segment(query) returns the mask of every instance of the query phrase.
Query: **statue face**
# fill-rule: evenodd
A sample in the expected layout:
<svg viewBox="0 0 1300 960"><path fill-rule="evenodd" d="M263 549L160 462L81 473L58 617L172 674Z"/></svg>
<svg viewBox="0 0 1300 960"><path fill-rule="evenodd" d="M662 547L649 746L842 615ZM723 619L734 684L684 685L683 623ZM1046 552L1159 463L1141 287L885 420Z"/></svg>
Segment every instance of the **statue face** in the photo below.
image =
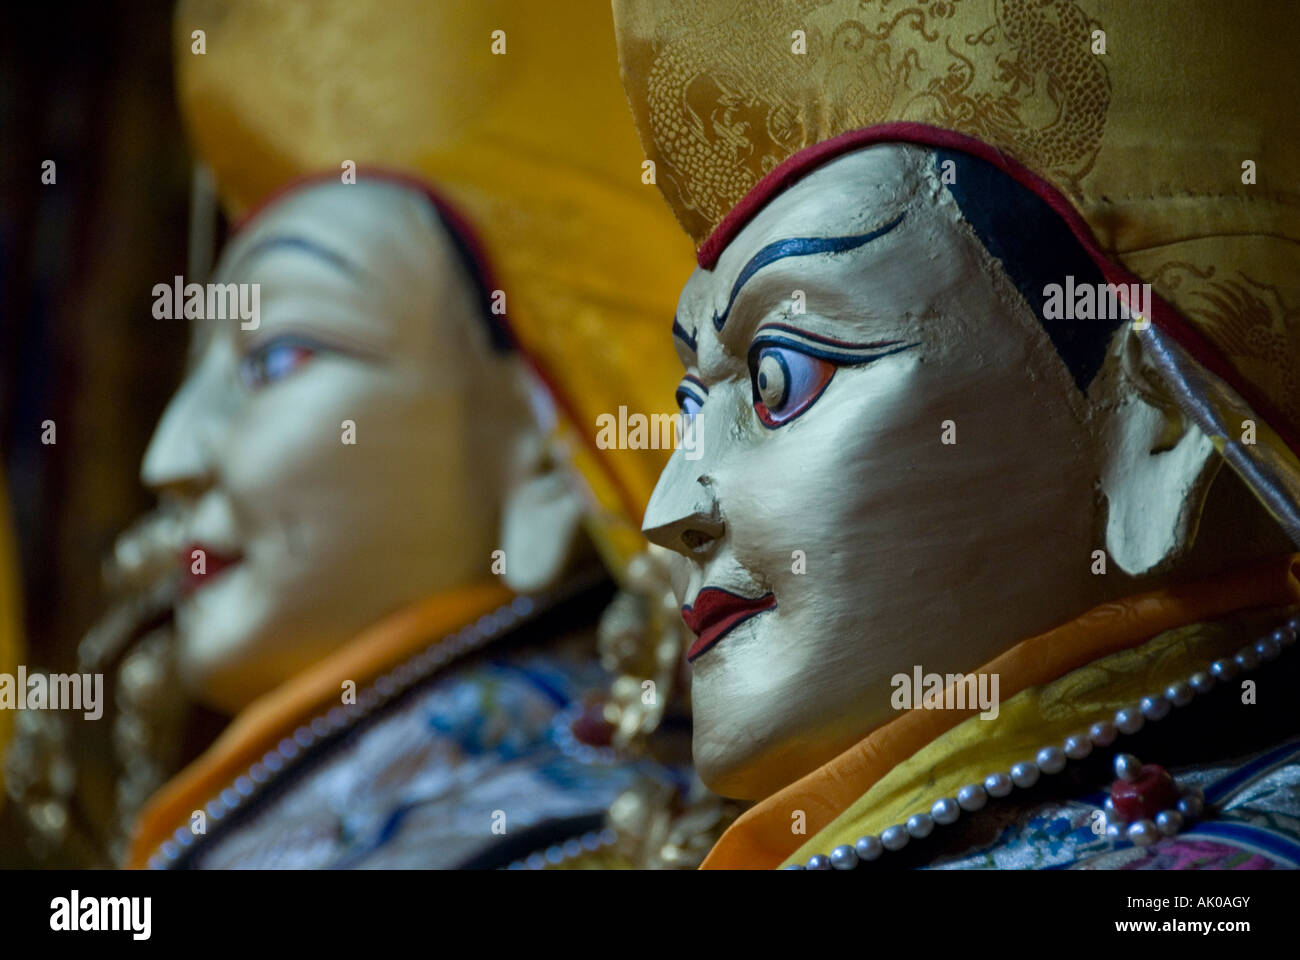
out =
<svg viewBox="0 0 1300 960"><path fill-rule="evenodd" d="M645 534L678 554L675 590L698 640L691 651L695 762L704 781L724 795L764 797L834 756L893 717L891 678L898 673L972 671L1015 642L1077 616L1103 595L1089 567L1102 523L1096 491L1100 458L1088 406L1030 309L969 229L923 150L884 144L847 155L815 171L773 200L733 241L712 271L696 270L681 294L674 336L687 374L678 396L688 413L699 409L699 460L675 452L647 508Z"/></svg>
<svg viewBox="0 0 1300 960"><path fill-rule="evenodd" d="M190 371L163 416L143 463L144 482L183 500L188 531L177 617L183 674L203 698L232 710L308 665L384 615L435 591L488 575L503 483L497 452L526 427L517 406L499 399L512 393L507 364L491 356L469 283L444 229L421 194L405 187L364 181L357 185L327 184L292 192L264 211L229 244L213 282L261 284L259 328L243 331L239 319L195 321ZM194 551L204 551L206 573L195 573Z"/></svg>

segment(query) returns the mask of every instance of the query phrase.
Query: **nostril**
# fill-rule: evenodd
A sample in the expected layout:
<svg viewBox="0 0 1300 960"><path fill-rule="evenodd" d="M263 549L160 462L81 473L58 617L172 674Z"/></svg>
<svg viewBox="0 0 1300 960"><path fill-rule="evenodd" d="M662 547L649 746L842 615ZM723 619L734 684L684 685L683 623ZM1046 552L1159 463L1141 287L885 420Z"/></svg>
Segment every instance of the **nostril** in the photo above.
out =
<svg viewBox="0 0 1300 960"><path fill-rule="evenodd" d="M693 552L697 552L708 546L715 539L711 535L697 529L692 528L684 531L681 536L681 540L686 547Z"/></svg>

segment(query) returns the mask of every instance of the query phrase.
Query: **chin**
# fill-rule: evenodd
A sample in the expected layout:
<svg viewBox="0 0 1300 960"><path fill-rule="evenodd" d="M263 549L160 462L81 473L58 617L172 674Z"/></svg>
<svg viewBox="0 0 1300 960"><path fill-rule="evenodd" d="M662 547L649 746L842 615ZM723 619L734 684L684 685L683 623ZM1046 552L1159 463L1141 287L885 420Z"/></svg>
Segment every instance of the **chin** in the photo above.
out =
<svg viewBox="0 0 1300 960"><path fill-rule="evenodd" d="M780 638L789 635L789 627L779 619L779 609L747 620L692 664L691 693L693 723L692 746L693 760L700 779L716 794L740 800L757 800L772 794L815 766L807 752L810 718L801 712L800 677L808 675L808 665L792 657Z"/></svg>
<svg viewBox="0 0 1300 960"><path fill-rule="evenodd" d="M214 622L218 618L195 609L191 602L186 601L177 609L177 665L181 682L187 694L202 704L228 714L234 714L275 683L265 670L257 670L256 658L247 651L256 651L255 637L250 638L245 630L238 633L213 628L231 626Z"/></svg>
<svg viewBox="0 0 1300 960"><path fill-rule="evenodd" d="M734 757L729 756L725 750L714 750L707 746L701 744L698 729L694 736L692 753L696 771L699 778L711 791L721 796L742 800L755 800L761 797L760 793L753 792L742 764L739 768Z"/></svg>
<svg viewBox="0 0 1300 960"><path fill-rule="evenodd" d="M759 800L789 783L780 773L785 765L780 762L781 749L776 746L773 732L766 729L762 717L745 717L722 708L728 722L722 727L710 722L712 701L707 697L700 697L694 686L692 690L693 722L692 751L696 772L703 783L713 792L726 797L741 800Z"/></svg>
<svg viewBox="0 0 1300 960"><path fill-rule="evenodd" d="M798 696L798 689L778 694L772 690L734 693L722 698L706 684L693 683L691 693L693 718L692 755L698 776L709 789L722 796L740 800L760 800L797 781L862 738L867 731L856 731L841 736L818 725L813 718L766 708L737 710L737 698L763 703L780 702L782 697Z"/></svg>
<svg viewBox="0 0 1300 960"><path fill-rule="evenodd" d="M735 765L721 758L723 762L715 763L701 759L696 759L696 771L700 779L710 791L722 797L743 801L758 801L768 794L755 787L744 769L737 769Z"/></svg>
<svg viewBox="0 0 1300 960"><path fill-rule="evenodd" d="M701 781L713 792L727 798L746 801L757 801L771 795L797 779L798 775L790 775L776 751L756 745L746 751L740 743L718 744L700 743L697 735L693 749L696 771Z"/></svg>

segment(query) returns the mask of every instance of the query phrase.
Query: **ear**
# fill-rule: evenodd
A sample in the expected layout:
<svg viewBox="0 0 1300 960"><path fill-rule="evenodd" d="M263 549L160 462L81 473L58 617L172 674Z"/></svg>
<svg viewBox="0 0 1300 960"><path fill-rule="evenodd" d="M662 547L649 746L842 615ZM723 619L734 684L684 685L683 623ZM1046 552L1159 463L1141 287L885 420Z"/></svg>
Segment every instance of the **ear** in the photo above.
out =
<svg viewBox="0 0 1300 960"><path fill-rule="evenodd" d="M1101 487L1108 504L1105 542L1108 555L1127 574L1138 576L1172 564L1191 547L1209 488L1222 462L1211 439L1184 416L1156 372L1142 361L1140 339L1126 326L1119 336L1120 361L1118 399L1104 422L1100 436L1102 465Z"/></svg>
<svg viewBox="0 0 1300 960"><path fill-rule="evenodd" d="M579 541L583 508L582 496L549 452L545 443L538 434L531 432L520 438L512 478L506 491L502 522L502 541L506 562L504 580L511 589L520 592L533 592L550 586L564 573Z"/></svg>

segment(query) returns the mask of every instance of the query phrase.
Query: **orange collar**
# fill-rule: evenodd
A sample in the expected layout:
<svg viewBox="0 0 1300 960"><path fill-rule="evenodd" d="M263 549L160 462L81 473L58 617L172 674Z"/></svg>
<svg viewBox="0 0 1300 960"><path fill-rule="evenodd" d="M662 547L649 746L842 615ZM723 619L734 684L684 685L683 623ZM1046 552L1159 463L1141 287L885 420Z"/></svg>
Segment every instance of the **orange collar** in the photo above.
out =
<svg viewBox="0 0 1300 960"><path fill-rule="evenodd" d="M219 738L200 756L164 786L147 803L136 823L126 864L132 869L145 866L150 855L197 811L285 737L329 706L340 702L343 682L352 680L358 689L429 645L432 639L444 637L510 600L511 592L495 581L444 592L399 611L361 634L357 639L258 699L241 711Z"/></svg>
<svg viewBox="0 0 1300 960"><path fill-rule="evenodd" d="M1300 553L1257 564L1240 572L1195 583L1166 588L1098 606L1062 626L1024 641L979 668L978 673L999 673L1001 699L1008 699L1024 689L1047 683L1098 658L1139 645L1166 630L1248 609L1300 603ZM895 766L973 714L976 710L912 710L880 727L834 759L751 807L732 824L707 856L700 869L773 869L790 857L807 837L791 833L790 810L804 810L809 837L823 830Z"/></svg>

